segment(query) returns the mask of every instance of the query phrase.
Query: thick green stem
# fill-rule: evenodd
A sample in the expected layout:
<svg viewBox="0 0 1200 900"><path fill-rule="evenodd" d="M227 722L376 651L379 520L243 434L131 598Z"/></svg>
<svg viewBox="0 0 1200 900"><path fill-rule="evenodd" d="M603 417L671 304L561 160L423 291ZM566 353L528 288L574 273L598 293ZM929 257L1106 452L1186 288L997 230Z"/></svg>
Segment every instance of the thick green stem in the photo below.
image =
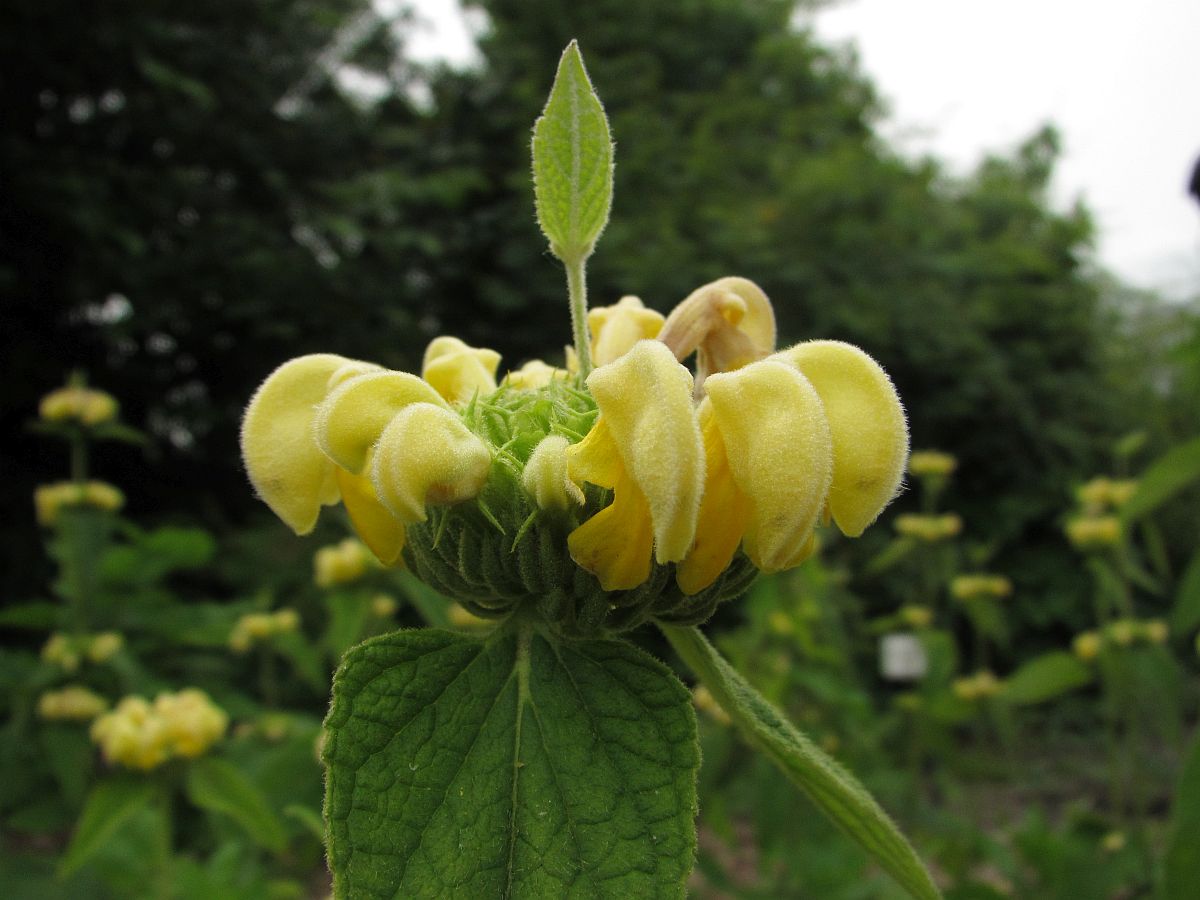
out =
<svg viewBox="0 0 1200 900"><path fill-rule="evenodd" d="M574 346L578 361L579 375L585 379L593 369L590 350L590 335L587 321L586 256L580 255L577 259L563 259L566 270Z"/></svg>
<svg viewBox="0 0 1200 900"><path fill-rule="evenodd" d="M932 900L942 897L911 846L868 792L852 776L818 748L761 695L722 657L697 628L657 623L670 644L727 713L746 739L762 752L828 816L831 821L872 856L916 898Z"/></svg>

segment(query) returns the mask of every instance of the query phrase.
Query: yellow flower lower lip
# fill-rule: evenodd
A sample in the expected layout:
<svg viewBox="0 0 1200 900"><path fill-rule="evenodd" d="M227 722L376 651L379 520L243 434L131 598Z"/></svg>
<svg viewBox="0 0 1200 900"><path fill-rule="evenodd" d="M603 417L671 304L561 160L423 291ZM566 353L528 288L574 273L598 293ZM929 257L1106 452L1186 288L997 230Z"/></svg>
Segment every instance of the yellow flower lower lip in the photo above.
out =
<svg viewBox="0 0 1200 900"><path fill-rule="evenodd" d="M703 481L703 450L691 396L692 378L661 342L641 341L617 360L593 371L587 383L602 413L594 427L582 442L568 449L568 471L572 479L615 489L613 504L591 518L570 535L568 544L573 560L598 576L605 591L636 587L649 577L651 550L659 563L679 561L689 551L694 537Z"/></svg>
<svg viewBox="0 0 1200 900"><path fill-rule="evenodd" d="M769 573L799 564L812 550L813 530L827 494L831 476L831 440L822 405L812 385L795 369L777 360L763 360L731 373L710 375L707 396L700 409L707 459L707 475L695 546L678 568L678 582L685 593L694 593L711 584L728 565L740 543L756 567Z"/></svg>

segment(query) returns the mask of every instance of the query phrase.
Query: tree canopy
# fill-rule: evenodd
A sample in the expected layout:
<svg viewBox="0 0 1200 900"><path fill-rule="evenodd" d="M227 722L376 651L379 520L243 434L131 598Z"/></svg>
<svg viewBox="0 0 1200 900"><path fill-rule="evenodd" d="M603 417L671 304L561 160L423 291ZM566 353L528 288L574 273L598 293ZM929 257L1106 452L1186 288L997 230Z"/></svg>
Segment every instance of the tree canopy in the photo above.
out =
<svg viewBox="0 0 1200 900"><path fill-rule="evenodd" d="M831 336L860 344L885 364L907 402L915 444L951 449L964 460L959 501L1002 541L1049 525L1070 479L1103 466L1110 441L1138 423L1148 386L1112 378L1116 315L1088 261L1093 226L1084 208L1055 212L1046 198L1059 144L1048 127L1011 154L987 159L968 180L952 180L934 160L904 160L876 135L882 103L851 55L831 50L793 23L793 0L691 0L669 3L473 0L489 21L475 69L418 71L404 60L403 28L380 20L365 0L245 3L72 5L16 0L0 12L0 48L4 55L0 283L4 296L6 390L0 412L10 433L31 417L37 398L77 365L123 400L129 421L148 424L164 451L159 459L105 474L129 486L145 510L191 508L218 522L251 508L237 463L236 429L243 403L266 372L288 357L321 349L412 370L426 341L443 331L503 351L506 366L555 352L569 336L562 275L534 224L528 141L562 46L578 37L611 119L618 158L613 216L590 267L591 302L604 305L629 292L664 311L706 280L733 273L759 281L777 306L782 341ZM19 510L33 484L62 471L32 437L5 444L6 500ZM338 70L351 65L380 82L383 96L369 99L339 84Z"/></svg>

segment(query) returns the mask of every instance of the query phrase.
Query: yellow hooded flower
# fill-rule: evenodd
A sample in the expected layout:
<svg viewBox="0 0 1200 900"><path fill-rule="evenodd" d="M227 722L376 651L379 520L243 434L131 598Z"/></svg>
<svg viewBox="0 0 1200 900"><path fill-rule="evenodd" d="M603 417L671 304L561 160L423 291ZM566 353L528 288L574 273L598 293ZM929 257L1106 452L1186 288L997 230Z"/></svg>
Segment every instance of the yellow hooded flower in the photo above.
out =
<svg viewBox="0 0 1200 900"><path fill-rule="evenodd" d="M1003 598L1012 594L1012 582L1004 576L981 574L958 575L952 579L950 586L951 595L957 600L968 602L982 597Z"/></svg>
<svg viewBox="0 0 1200 900"><path fill-rule="evenodd" d="M1065 526L1065 532L1070 543L1079 550L1088 551L1100 550L1115 546L1120 542L1121 534L1120 520L1116 516L1103 515L1099 516L1083 516L1070 519Z"/></svg>
<svg viewBox="0 0 1200 900"><path fill-rule="evenodd" d="M832 475L831 435L822 404L811 383L792 367L778 360L763 360L733 372L708 376L707 396L699 408L706 461L705 488L694 545L676 572L681 590L692 595L712 583L729 564L740 544L757 569L771 573L798 565L811 553L814 528L825 501Z"/></svg>
<svg viewBox="0 0 1200 900"><path fill-rule="evenodd" d="M444 336L434 339L428 346L424 356L422 376L447 401L453 403L465 403L478 394L489 394L497 389L495 377L501 356L491 349L473 348L456 338Z"/></svg>
<svg viewBox="0 0 1200 900"><path fill-rule="evenodd" d="M34 494L35 515L38 523L46 527L56 525L62 508L89 507L108 512L117 512L124 506L125 498L122 492L114 486L105 482L92 480L84 482L64 481L38 486Z"/></svg>
<svg viewBox="0 0 1200 900"><path fill-rule="evenodd" d="M97 718L91 726L90 735L93 742L99 745L106 762L145 771L158 767L170 757L171 749L165 722L145 699L139 696L127 696L118 703L115 709Z"/></svg>
<svg viewBox="0 0 1200 900"><path fill-rule="evenodd" d="M473 396L482 388L496 389L493 374L500 356L491 351L474 350L456 339L439 337L426 352L426 372L433 382L327 353L296 358L277 369L254 394L242 425L242 452L250 478L260 496L284 522L300 535L313 530L321 506L342 501L361 539L382 562L397 563L405 542L405 525L424 520L413 513L413 503L453 502L472 495L481 485L479 472L488 448L468 433L446 400ZM409 492L406 501L398 500L397 485Z"/></svg>
<svg viewBox="0 0 1200 900"><path fill-rule="evenodd" d="M366 573L368 564L368 550L363 543L353 538L347 538L337 544L323 547L317 550L313 557L314 573L314 583L319 587L325 588L356 581Z"/></svg>
<svg viewBox="0 0 1200 900"><path fill-rule="evenodd" d="M117 632L108 631L93 635L87 645L86 654L89 660L95 663L103 663L108 661L120 651L124 645L124 636Z"/></svg>
<svg viewBox="0 0 1200 900"><path fill-rule="evenodd" d="M269 376L252 397L242 423L241 448L249 477L259 497L297 534L308 534L315 526L321 506L336 503L340 498L334 464L314 440L314 425L317 407L333 389L346 379L367 371L379 371L379 367L331 354L310 354L284 363Z"/></svg>
<svg viewBox="0 0 1200 900"><path fill-rule="evenodd" d="M591 309L588 313L588 323L592 338L591 346L593 365L602 366L614 361L627 352L640 340L656 338L663 327L664 317L656 311L646 308L640 299L634 296L624 296L614 305Z"/></svg>
<svg viewBox="0 0 1200 900"><path fill-rule="evenodd" d="M631 589L648 580L652 553L659 563L679 561L688 553L695 531L704 474L703 452L692 397L692 378L662 343L643 340L618 359L593 371L586 382L600 410L600 418L584 440L568 449L568 470L572 480L614 489L613 502L572 532L567 540L572 559L598 576L604 591Z"/></svg>
<svg viewBox="0 0 1200 900"><path fill-rule="evenodd" d="M492 454L482 440L470 431L458 416L440 406L428 403L416 403L406 407L395 416L379 438L372 467L372 482L381 502L404 525L426 521L426 504L452 504L477 495L486 482Z"/></svg>
<svg viewBox="0 0 1200 900"><path fill-rule="evenodd" d="M568 468L568 451L571 443L565 436L552 434L540 441L526 463L522 476L522 485L541 510L552 509L564 511L573 505L583 505L586 501L583 493L570 478Z"/></svg>
<svg viewBox="0 0 1200 900"><path fill-rule="evenodd" d="M518 369L508 372L503 381L504 385L520 390L536 390L544 387L554 380L563 380L570 376L570 372L566 369L553 367L541 360L531 360Z"/></svg>
<svg viewBox="0 0 1200 900"><path fill-rule="evenodd" d="M797 368L811 383L822 403L829 425L833 447L833 474L828 497L828 509L839 529L849 537L859 537L899 492L908 454L907 422L896 390L884 370L860 348L842 342L821 340L798 344L778 354Z"/></svg>
<svg viewBox="0 0 1200 900"><path fill-rule="evenodd" d="M902 514L896 517L893 524L897 533L905 537L911 537L932 543L951 538L962 532L962 518L953 512L940 515L910 514Z"/></svg>
<svg viewBox="0 0 1200 900"><path fill-rule="evenodd" d="M228 715L211 701L207 694L198 689L190 688L173 694L169 693L159 694L155 701L153 711L162 721L165 741L174 755L186 758L194 758L201 755L225 734L228 724Z"/></svg>
<svg viewBox="0 0 1200 900"><path fill-rule="evenodd" d="M691 547L680 557L661 552L662 537L650 534L648 524L665 516L644 490L618 490L612 505L571 535L572 557L599 577L605 590L634 588L650 576L650 545L659 546L658 561L678 560L677 581L684 594L692 595L712 585L729 566L739 547L759 570L773 572L797 565L813 552L815 523L826 509L846 535L860 535L898 491L908 451L906 420L894 388L880 366L858 348L834 341L811 341L770 357L775 340L774 314L763 292L744 278L724 278L692 293L667 319L658 337L680 361L696 352L697 379L704 378L705 396L695 412L702 452L695 453L695 428L680 397L664 412L669 394L656 386L661 374L676 372L663 354L652 375L643 341L597 373L605 372L591 387L603 414L583 443L569 449L572 478L615 488L628 466L621 453L651 459L667 501L681 482L662 475L679 471L661 448L704 458L704 484ZM627 410L634 405L646 422L655 422L660 457L646 452L651 443L614 432L610 407ZM628 297L623 312L628 315L642 308ZM617 318L621 304L607 314ZM625 362L640 352L639 363Z"/></svg>
<svg viewBox="0 0 1200 900"><path fill-rule="evenodd" d="M731 276L719 279L694 291L672 310L658 336L681 361L696 352L696 380L698 393L702 392L704 381L710 373L732 371L768 355L775 348L776 332L773 310L767 297L757 285L745 278Z"/></svg>

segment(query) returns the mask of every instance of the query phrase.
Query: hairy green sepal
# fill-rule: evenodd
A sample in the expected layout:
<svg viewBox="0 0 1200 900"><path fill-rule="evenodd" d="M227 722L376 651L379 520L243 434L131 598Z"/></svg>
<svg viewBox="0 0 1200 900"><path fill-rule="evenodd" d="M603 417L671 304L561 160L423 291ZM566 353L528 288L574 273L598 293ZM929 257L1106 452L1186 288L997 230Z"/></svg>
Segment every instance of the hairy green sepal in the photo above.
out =
<svg viewBox="0 0 1200 900"><path fill-rule="evenodd" d="M937 900L941 895L916 853L885 812L855 778L808 739L733 669L697 628L660 624L662 631L690 669L698 676L750 742L764 752L843 832L858 843L915 898Z"/></svg>
<svg viewBox="0 0 1200 900"><path fill-rule="evenodd" d="M625 642L613 641L558 642L529 625L510 622L483 641L435 630L397 632L363 643L347 654L336 676L323 756L328 771L325 813L336 897L682 897L695 850L696 774L699 762L695 720L687 691L665 666Z"/></svg>
<svg viewBox="0 0 1200 900"><path fill-rule="evenodd" d="M566 263L583 261L590 254L609 217L613 190L613 148L605 113L587 75L577 43L572 41L562 54L552 89L542 115L535 124L532 149L535 201L538 221L555 255Z"/></svg>

